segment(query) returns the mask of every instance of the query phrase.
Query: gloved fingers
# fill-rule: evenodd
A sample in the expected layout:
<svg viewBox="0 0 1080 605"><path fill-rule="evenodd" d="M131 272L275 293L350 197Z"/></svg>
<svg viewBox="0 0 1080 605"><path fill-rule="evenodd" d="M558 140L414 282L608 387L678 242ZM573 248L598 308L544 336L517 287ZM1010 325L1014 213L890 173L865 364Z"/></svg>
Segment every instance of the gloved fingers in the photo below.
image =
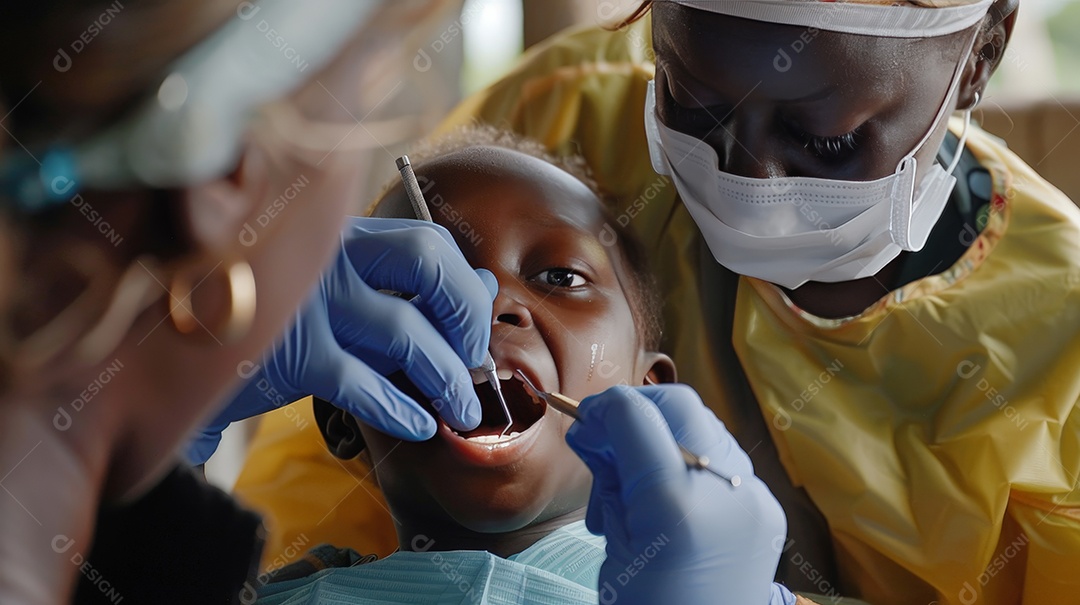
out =
<svg viewBox="0 0 1080 605"><path fill-rule="evenodd" d="M635 390L653 401L664 416L677 441L692 452L709 458L711 467L729 476L735 474L742 476L752 475L753 469L750 459L712 411L704 405L697 393L691 387L681 384L667 384L640 387Z"/></svg>
<svg viewBox="0 0 1080 605"><path fill-rule="evenodd" d="M586 519L590 531L601 531L608 539L608 554L611 559L630 560L636 556L635 551L660 536L672 536L690 529L690 524L683 525L688 510L700 503L700 497L694 495L689 473L671 434L654 404L628 387L614 387L599 395L583 400L578 410L584 409L581 420L572 425L566 440L592 470L594 483Z"/></svg>
<svg viewBox="0 0 1080 605"><path fill-rule="evenodd" d="M605 472L602 468L598 471L594 470L593 466L587 464L594 475L594 482L590 489L590 495L586 512L586 528L595 535L605 535L607 530L605 519L610 518L612 511L608 510L612 508L608 498L609 496L603 489L596 479Z"/></svg>
<svg viewBox="0 0 1080 605"><path fill-rule="evenodd" d="M602 534L608 538L609 544L624 545L629 542L629 533L626 524L627 520L626 507L621 498L621 489L617 476L617 469L613 462L608 460L595 459L596 465L590 467L594 474L594 483L591 489L589 505L586 512L586 527L595 533Z"/></svg>
<svg viewBox="0 0 1080 605"><path fill-rule="evenodd" d="M222 436L222 432L227 424L208 427L196 434L186 446L185 457L190 464L194 466L205 464L216 450L220 442Z"/></svg>
<svg viewBox="0 0 1080 605"><path fill-rule="evenodd" d="M474 270L475 272L484 284L488 291L490 298L494 301L499 291L499 284L494 274L487 269L479 268Z"/></svg>
<svg viewBox="0 0 1080 605"><path fill-rule="evenodd" d="M733 520L738 520L747 527L774 528L778 526L786 528L782 512L766 485L754 475L750 458L711 410L705 407L695 391L686 385L657 385L637 388L638 392L653 400L668 422L677 440L694 454L707 456L710 468L728 477L738 475L742 483L738 489L718 491L711 495L727 503L725 508ZM725 484L719 478L715 479L701 471L690 472L718 482L717 486Z"/></svg>
<svg viewBox="0 0 1080 605"><path fill-rule="evenodd" d="M312 391L313 395L329 401L374 428L395 438L411 441L420 441L432 438L437 428L437 424L430 414L383 376L375 372L349 353L339 349L328 356L324 370L325 379L320 381L326 388Z"/></svg>
<svg viewBox="0 0 1080 605"><path fill-rule="evenodd" d="M232 422L252 417L273 409L300 397L273 372L266 369L274 364L273 357L269 363L264 358L261 364L246 360L237 365L237 373L243 380L226 405L192 437L186 448L185 457L193 465L205 463L212 455L218 446L223 432ZM286 334L293 334L294 330L288 330Z"/></svg>
<svg viewBox="0 0 1080 605"><path fill-rule="evenodd" d="M594 439L578 437L577 433L583 429L583 425L576 421L567 432L566 441L571 448L586 464L593 476L589 501L586 513L586 526L593 534L608 535L612 523L621 524L622 520L618 473L612 458L613 453L607 445Z"/></svg>
<svg viewBox="0 0 1080 605"><path fill-rule="evenodd" d="M701 471L690 472L717 483L706 492L714 508L722 506L732 527L742 532L747 543L759 543L785 533L786 523L782 510L765 484L753 474L753 468L749 457L712 411L705 407L695 391L686 385L661 385L638 388L639 392L650 397L664 415L677 439L692 452L709 457L709 467L726 476L738 475L742 481L737 489L715 489L726 484L721 480L715 479Z"/></svg>
<svg viewBox="0 0 1080 605"><path fill-rule="evenodd" d="M344 249L358 277L373 289L387 289L420 296L415 303L469 367L479 367L483 362L489 345L492 305L490 286L469 265L451 236L444 228L436 224L414 221L408 227L380 231L344 241Z"/></svg>
<svg viewBox="0 0 1080 605"><path fill-rule="evenodd" d="M615 386L597 395L584 398L579 407L581 428L575 436L581 446L595 450L607 444L612 450L624 504L629 505L636 491L649 489L658 484L665 484L664 490L677 490L686 483L687 469L673 436L662 413L651 400L627 386Z"/></svg>
<svg viewBox="0 0 1080 605"><path fill-rule="evenodd" d="M435 231L444 238L446 242L457 246L449 231L436 224L417 219L370 217L353 217L348 218L342 233L342 240L346 241L365 237L366 235L390 231L397 231L426 226L435 226L440 228Z"/></svg>
<svg viewBox="0 0 1080 605"><path fill-rule="evenodd" d="M381 294L361 284L353 290L354 296L344 300L330 301L330 316L340 318L336 323L335 337L347 352L384 371L387 365L392 365L402 370L413 384L429 399L439 414L456 430L469 430L476 427L481 419L481 406L468 370L443 337L413 305L404 300Z"/></svg>

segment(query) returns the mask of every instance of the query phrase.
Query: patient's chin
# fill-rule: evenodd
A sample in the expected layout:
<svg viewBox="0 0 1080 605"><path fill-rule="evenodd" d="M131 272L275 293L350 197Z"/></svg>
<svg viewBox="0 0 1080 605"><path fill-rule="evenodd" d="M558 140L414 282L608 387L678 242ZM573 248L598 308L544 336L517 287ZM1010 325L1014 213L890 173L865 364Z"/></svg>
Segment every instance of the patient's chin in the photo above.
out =
<svg viewBox="0 0 1080 605"><path fill-rule="evenodd" d="M537 491L537 483L499 486L493 490L476 490L471 493L464 489L449 497L440 498L440 504L446 513L458 524L467 530L481 534L502 534L516 531L565 516L576 511L583 511L587 505L591 484L591 476L582 464L582 468L571 472L554 492Z"/></svg>
<svg viewBox="0 0 1080 605"><path fill-rule="evenodd" d="M464 528L477 533L490 534L508 533L522 529L535 522L545 511L546 506L542 506L538 497L523 501L493 494L491 498L469 504L461 503L446 507L449 515Z"/></svg>

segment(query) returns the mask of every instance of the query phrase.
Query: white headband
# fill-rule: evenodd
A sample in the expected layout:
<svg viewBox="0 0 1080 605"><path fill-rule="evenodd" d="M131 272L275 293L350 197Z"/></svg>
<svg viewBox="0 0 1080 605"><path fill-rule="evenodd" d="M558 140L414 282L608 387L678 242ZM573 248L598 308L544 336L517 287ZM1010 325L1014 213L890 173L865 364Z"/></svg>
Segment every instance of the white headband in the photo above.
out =
<svg viewBox="0 0 1080 605"><path fill-rule="evenodd" d="M978 23L986 14L994 0L978 0L972 4L934 8L911 5L888 5L812 0L662 0L705 11L764 22L811 27L826 31L873 36L901 38L922 38L942 36L962 31Z"/></svg>

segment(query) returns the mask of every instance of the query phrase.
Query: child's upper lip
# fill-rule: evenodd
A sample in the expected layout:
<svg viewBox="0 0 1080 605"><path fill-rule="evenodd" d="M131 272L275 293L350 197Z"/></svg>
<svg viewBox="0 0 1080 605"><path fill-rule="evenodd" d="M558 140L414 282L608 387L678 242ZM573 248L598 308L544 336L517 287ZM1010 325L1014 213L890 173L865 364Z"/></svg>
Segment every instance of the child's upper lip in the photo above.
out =
<svg viewBox="0 0 1080 605"><path fill-rule="evenodd" d="M492 357L495 362L496 366L499 370L510 370L515 380L520 380L516 372L520 370L538 389L547 391L549 383L557 381L546 380L535 371L530 363L523 360L520 357L509 352L503 355L499 354L501 352L493 352Z"/></svg>

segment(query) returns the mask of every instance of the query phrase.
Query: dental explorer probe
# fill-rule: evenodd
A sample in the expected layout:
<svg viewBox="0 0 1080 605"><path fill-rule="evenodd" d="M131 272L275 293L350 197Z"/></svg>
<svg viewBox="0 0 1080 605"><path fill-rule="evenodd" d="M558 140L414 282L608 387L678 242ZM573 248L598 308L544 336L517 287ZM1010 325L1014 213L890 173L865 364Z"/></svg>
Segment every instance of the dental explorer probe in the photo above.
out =
<svg viewBox="0 0 1080 605"><path fill-rule="evenodd" d="M578 409L579 402L559 393L548 392L538 389L520 369L515 371L525 385L531 395L542 400L556 410L572 418L576 421L580 421L580 415ZM709 472L729 483L734 488L741 486L741 479L740 475L734 475L730 478L709 466L710 460L707 456L695 454L681 444L677 443L682 457L688 467Z"/></svg>
<svg viewBox="0 0 1080 605"><path fill-rule="evenodd" d="M403 155L396 160L396 165L400 173L406 194L413 208L414 213L417 219L430 223L434 222L428 208L407 155ZM470 369L471 374L481 373L491 385L495 391L507 421L507 425L500 434L500 438L505 436L513 426L513 421L501 388L496 366L491 354L487 352L483 365L478 368Z"/></svg>

